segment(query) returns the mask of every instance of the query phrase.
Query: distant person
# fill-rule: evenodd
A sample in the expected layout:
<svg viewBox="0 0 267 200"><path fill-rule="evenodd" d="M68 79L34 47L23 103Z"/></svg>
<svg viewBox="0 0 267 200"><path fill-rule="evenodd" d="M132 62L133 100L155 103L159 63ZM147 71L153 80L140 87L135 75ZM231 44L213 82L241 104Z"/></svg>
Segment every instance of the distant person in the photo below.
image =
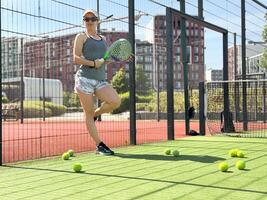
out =
<svg viewBox="0 0 267 200"><path fill-rule="evenodd" d="M105 79L105 67L106 63L103 58L104 55L107 50L107 44L105 38L97 33L97 26L99 22L99 16L97 12L93 10L86 10L83 15L83 20L86 27L85 31L81 33L77 34L74 43L73 57L75 64L79 64L81 65L77 72L75 76L75 84L74 91L78 94L85 116L86 126L89 133L95 142L96 144L96 153L103 155L113 155L114 153L101 139L98 133L95 125L95 121L100 114L110 112L115 109L119 107L121 102L120 98L117 93L112 87ZM94 105L94 100L93 95L94 95L103 102L101 106L95 110Z"/></svg>

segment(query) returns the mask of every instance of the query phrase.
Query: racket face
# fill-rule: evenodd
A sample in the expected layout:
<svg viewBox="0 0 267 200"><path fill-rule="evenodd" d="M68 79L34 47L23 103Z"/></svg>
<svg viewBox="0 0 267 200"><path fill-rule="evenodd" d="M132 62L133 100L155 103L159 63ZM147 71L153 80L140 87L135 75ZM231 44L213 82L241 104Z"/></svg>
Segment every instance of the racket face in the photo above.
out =
<svg viewBox="0 0 267 200"><path fill-rule="evenodd" d="M132 49L131 45L129 41L125 39L120 39L116 41L115 41L111 46L108 52L111 58L116 61L124 61L128 59L131 55Z"/></svg>

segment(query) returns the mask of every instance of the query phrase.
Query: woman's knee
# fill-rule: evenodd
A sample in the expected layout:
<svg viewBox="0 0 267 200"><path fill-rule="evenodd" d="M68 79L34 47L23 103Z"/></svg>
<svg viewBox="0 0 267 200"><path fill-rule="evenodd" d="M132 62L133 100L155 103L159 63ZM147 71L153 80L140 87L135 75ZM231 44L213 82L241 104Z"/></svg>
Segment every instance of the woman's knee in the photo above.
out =
<svg viewBox="0 0 267 200"><path fill-rule="evenodd" d="M110 103L111 104L113 109L114 109L118 108L121 104L121 100L119 96L118 97L113 99Z"/></svg>
<svg viewBox="0 0 267 200"><path fill-rule="evenodd" d="M93 118L94 116L94 109L84 109L84 113L86 117Z"/></svg>

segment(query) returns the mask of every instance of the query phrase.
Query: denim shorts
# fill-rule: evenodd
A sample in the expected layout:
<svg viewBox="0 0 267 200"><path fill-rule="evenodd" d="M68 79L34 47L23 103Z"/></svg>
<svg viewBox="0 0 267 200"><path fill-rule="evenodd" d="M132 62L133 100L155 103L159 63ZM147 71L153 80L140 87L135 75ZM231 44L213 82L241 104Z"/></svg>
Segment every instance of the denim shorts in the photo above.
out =
<svg viewBox="0 0 267 200"><path fill-rule="evenodd" d="M75 83L74 90L76 94L77 92L77 90L86 94L93 94L98 90L110 84L107 81L103 80L100 81L98 80L91 79L77 75L75 75Z"/></svg>

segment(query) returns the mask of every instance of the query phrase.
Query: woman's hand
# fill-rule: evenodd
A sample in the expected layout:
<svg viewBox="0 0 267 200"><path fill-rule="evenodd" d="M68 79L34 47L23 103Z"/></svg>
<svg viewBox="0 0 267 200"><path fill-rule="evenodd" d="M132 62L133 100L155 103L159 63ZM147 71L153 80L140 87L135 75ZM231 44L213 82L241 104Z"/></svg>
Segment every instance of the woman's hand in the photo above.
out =
<svg viewBox="0 0 267 200"><path fill-rule="evenodd" d="M105 61L102 57L101 59L97 59L93 62L95 62L95 68L98 68L102 66L105 62Z"/></svg>

